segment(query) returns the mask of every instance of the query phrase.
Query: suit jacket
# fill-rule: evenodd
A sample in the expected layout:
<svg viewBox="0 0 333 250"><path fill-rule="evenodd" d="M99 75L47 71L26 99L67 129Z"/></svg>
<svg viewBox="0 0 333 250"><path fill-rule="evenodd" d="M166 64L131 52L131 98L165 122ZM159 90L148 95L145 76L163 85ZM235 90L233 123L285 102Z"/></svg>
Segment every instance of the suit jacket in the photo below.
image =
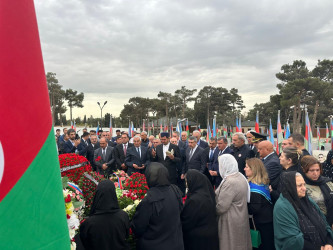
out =
<svg viewBox="0 0 333 250"><path fill-rule="evenodd" d="M189 146L186 150L186 160L185 169L183 169L183 174L187 172L189 168L190 169L195 169L203 173L205 172L206 166L205 156L203 152L204 152L204 149L199 146L198 145L195 150L190 160L190 153L191 149Z"/></svg>
<svg viewBox="0 0 333 250"><path fill-rule="evenodd" d="M79 152L79 155L86 157L86 156L87 151L88 141L87 144L85 143L83 139L81 139L81 141L77 148Z"/></svg>
<svg viewBox="0 0 333 250"><path fill-rule="evenodd" d="M281 166L279 158L275 151L273 154L269 155L265 160L264 158L263 162L267 171L270 181L273 181L281 174L282 170L282 166Z"/></svg>
<svg viewBox="0 0 333 250"><path fill-rule="evenodd" d="M163 151L163 144L158 145L156 148L156 155L152 160L156 162L158 162L162 164L168 169L169 175L169 179L171 184L176 184L177 182L177 171L178 165L181 161L181 157L179 147L169 142L169 146L168 151L171 151L173 148L174 154L174 158L172 161L167 155L165 159L164 160Z"/></svg>
<svg viewBox="0 0 333 250"><path fill-rule="evenodd" d="M96 165L94 159L94 151L99 148L99 143L96 143L94 146L91 144L90 143L87 147L86 157L90 163L90 164L95 172L96 170Z"/></svg>
<svg viewBox="0 0 333 250"><path fill-rule="evenodd" d="M117 143L110 141L108 141L108 146L113 147L117 146Z"/></svg>
<svg viewBox="0 0 333 250"><path fill-rule="evenodd" d="M114 154L113 150L114 151L112 147L107 146L106 148L106 152L105 159L103 159L102 150L102 148L99 148L94 151L94 159L96 166L97 172L103 175L109 175L111 174L113 169L112 170L115 160ZM108 167L105 171L105 174L102 166L105 162ZM95 160L100 156L102 158L98 161Z"/></svg>
<svg viewBox="0 0 333 250"><path fill-rule="evenodd" d="M209 147L208 143L200 139L199 142L200 140L200 142L198 146L204 149L208 147Z"/></svg>
<svg viewBox="0 0 333 250"><path fill-rule="evenodd" d="M218 157L221 155L226 154L232 154L232 156L234 152L233 151L228 145L223 152L221 151L217 148L214 153L214 157L213 164L212 164L210 169L208 170L217 171L218 176L213 176L213 180L215 187L218 187L222 180L222 177L220 176L219 169Z"/></svg>
<svg viewBox="0 0 333 250"><path fill-rule="evenodd" d="M140 146L141 156L139 154L136 147L132 146L127 151L127 153L125 159L125 164L128 168L127 173L129 176L133 173L140 172L138 173L144 174L147 167L150 163L150 157L148 147L142 146ZM145 168L139 170L134 168L133 165L134 163L140 167L144 164Z"/></svg>
<svg viewBox="0 0 333 250"><path fill-rule="evenodd" d="M116 166L119 170L121 166L124 162L125 164L125 155L123 149L123 144L119 144L114 148L115 152L115 153ZM133 144L132 143L128 143L127 150L127 152L129 148L133 146Z"/></svg>
<svg viewBox="0 0 333 250"><path fill-rule="evenodd" d="M187 144L182 141L180 140L179 139L178 144L179 149L182 149L182 147L185 151L188 145L185 145Z"/></svg>
<svg viewBox="0 0 333 250"><path fill-rule="evenodd" d="M72 140L68 140L64 145L64 152L67 153L75 153L75 152L77 149L77 147L73 146L72 142L70 141Z"/></svg>

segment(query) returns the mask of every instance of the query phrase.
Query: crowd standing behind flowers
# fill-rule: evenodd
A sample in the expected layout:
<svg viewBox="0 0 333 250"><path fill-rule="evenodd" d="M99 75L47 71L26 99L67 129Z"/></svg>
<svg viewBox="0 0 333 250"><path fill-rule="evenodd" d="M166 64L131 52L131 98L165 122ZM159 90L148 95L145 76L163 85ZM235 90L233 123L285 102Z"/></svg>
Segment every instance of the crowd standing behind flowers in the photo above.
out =
<svg viewBox="0 0 333 250"><path fill-rule="evenodd" d="M268 177L273 163L268 160L275 151L265 151L265 148L273 148L267 140L265 136L252 131L246 134L248 145L243 133L235 133L232 138L230 155L224 153L226 147L217 147L216 141L228 141L225 137L211 138L208 144L201 140L200 131L194 131L191 139L194 143L189 150L186 134L173 133L171 142L169 133L161 133L158 139L153 136L148 137L146 132L134 136L134 144L130 143L128 133L124 132L111 139L110 133L102 133L101 149L96 135L85 133L78 150L72 148L73 153L59 154L59 159L64 186L64 199L72 249L82 249L83 244L91 244L87 249L110 249L109 240L95 242L99 247L93 247L94 236L87 233L86 229L101 214L115 213L119 214L105 225L110 228L118 227L120 234L97 230L102 238L107 236L112 238L119 249L207 249L207 243L217 246L214 242L218 243L219 249L250 249L255 246L259 249L333 249L333 242L331 210L333 202L333 191L332 180L320 177L317 172L322 170L317 160L310 164L300 163L304 154L309 154L304 148L304 138L300 135L292 135L283 148L279 161L275 159L276 169L281 169L277 177L271 182ZM304 196L295 197L284 199L280 191L294 195L298 188L297 178L289 176L287 188L284 175L295 170L303 175L307 185L301 188L304 193L307 187L312 192L306 200L311 202L313 197L318 204L320 209L317 221L312 219L310 214L302 212L304 207L299 210L298 199L302 201ZM194 212L193 200L201 196L208 200L213 193L215 188L216 207L211 219L217 217L219 222L217 229L206 220L208 208L206 203L198 201L204 208ZM284 227L284 236L281 236L282 214L272 209L277 201L287 207L289 201L296 210L296 214L290 214L294 218L298 218L301 226L297 226L297 220L288 219ZM200 184L200 191L187 183L189 198L186 202L185 181L194 181L190 174L206 180ZM311 241L307 238L311 233L311 225L321 231ZM184 215L205 221L206 225L195 223L185 219ZM331 160L328 156L328 160L324 164L324 174L330 173ZM293 243L292 248L288 247L288 237L294 237L296 232L298 241ZM211 180L217 174L222 180L219 184L211 185ZM111 190L112 195L107 199L102 198L105 190ZM209 228L210 234L200 233L197 228ZM193 209L182 214L184 202L188 208L192 205ZM208 171L212 163L217 165L219 171ZM316 204L307 202L306 206L317 211ZM110 184L104 184L97 196L96 190L107 179ZM131 160L126 160L127 151L131 147ZM202 189L206 184L210 185L212 192ZM129 166L132 170L130 176L126 173ZM111 222L119 218L117 226ZM244 169L249 182L245 182ZM254 215L249 224L249 214ZM274 221L274 231L272 227L272 217ZM84 223L84 228L80 228L80 223ZM164 213L166 218L158 217ZM246 164L236 159L243 159ZM329 227L323 231L325 224ZM197 160L191 163L191 158ZM125 229L119 229L123 224ZM213 236L216 229L218 234ZM67 149L71 147L68 142ZM100 204L97 200L105 202ZM174 210L177 205L179 210Z"/></svg>

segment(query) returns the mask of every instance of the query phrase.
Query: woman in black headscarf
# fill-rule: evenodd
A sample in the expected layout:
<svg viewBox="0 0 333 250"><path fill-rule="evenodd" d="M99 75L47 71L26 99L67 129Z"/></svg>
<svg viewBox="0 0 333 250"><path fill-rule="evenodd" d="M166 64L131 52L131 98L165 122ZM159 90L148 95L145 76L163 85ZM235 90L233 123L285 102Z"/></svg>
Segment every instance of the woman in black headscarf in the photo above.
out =
<svg viewBox="0 0 333 250"><path fill-rule="evenodd" d="M184 246L186 250L207 250L205 249L215 250L219 249L217 219L216 212L215 193L207 177L203 174L196 170L188 170L185 178L187 183L188 189L187 198L181 216L183 232Z"/></svg>
<svg viewBox="0 0 333 250"><path fill-rule="evenodd" d="M326 221L325 217L322 213L319 208L306 194L306 188L304 180L301 174L293 171L282 174L282 192L274 208L274 223L275 245L277 250L282 249L288 249L299 250L303 249L307 250L328 249L333 249L333 235L332 230Z"/></svg>
<svg viewBox="0 0 333 250"><path fill-rule="evenodd" d="M129 219L127 214L123 210L119 209L114 183L109 180L104 180L98 184L92 205L89 218L82 223L80 227L80 239L84 247L83 249L96 249L100 250L107 249L129 249L126 239L129 234ZM80 249L79 245L76 249Z"/></svg>
<svg viewBox="0 0 333 250"><path fill-rule="evenodd" d="M137 250L184 250L183 242L182 227L181 228L180 214L183 206L182 203L182 192L174 185L170 185L168 177L168 170L161 163L151 163L149 167L146 171L146 178L149 189L145 198L141 201L136 210L131 226L134 233L138 239L137 244Z"/></svg>

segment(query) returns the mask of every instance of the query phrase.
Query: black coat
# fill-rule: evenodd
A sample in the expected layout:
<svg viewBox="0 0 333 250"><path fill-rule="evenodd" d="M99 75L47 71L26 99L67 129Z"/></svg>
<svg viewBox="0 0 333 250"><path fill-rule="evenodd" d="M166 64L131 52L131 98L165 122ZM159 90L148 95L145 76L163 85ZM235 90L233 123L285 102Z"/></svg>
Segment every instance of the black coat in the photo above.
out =
<svg viewBox="0 0 333 250"><path fill-rule="evenodd" d="M119 208L115 190L114 183L109 180L105 180L98 185L91 209L90 217L83 222L80 227L80 233L79 237L84 247L84 249L80 245L76 246L78 250L82 249L90 250L117 249L121 250L124 249L129 249L126 239L129 235L129 219L127 213L120 209Z"/></svg>
<svg viewBox="0 0 333 250"><path fill-rule="evenodd" d="M206 176L195 170L189 170L186 177L189 190L188 193L188 197L181 215L183 233L184 245L185 249L192 250L207 250L205 249L215 250L219 250L218 233L218 228L216 212L215 194Z"/></svg>
<svg viewBox="0 0 333 250"><path fill-rule="evenodd" d="M233 150L234 154L233 154L235 158L238 163L239 172L241 172L244 176L245 174L245 173L244 169L246 164L246 160L247 158L251 158L255 157L254 153L251 149L250 151L249 147L245 144L239 148L235 147L233 147Z"/></svg>
<svg viewBox="0 0 333 250"><path fill-rule="evenodd" d="M146 173L149 189L145 198L140 203L133 218L131 226L134 233L138 239L137 244L137 250L183 250L182 228L181 227L180 214L182 209L181 192L176 186L170 184L168 178L168 171L161 163L151 163L151 164Z"/></svg>
<svg viewBox="0 0 333 250"><path fill-rule="evenodd" d="M96 165L94 159L94 151L99 148L99 143L96 143L94 146L91 144L90 143L87 147L86 159L87 158L94 171L96 171Z"/></svg>
<svg viewBox="0 0 333 250"><path fill-rule="evenodd" d="M281 174L282 170L282 166L280 165L280 161L278 156L274 151L271 155L267 156L267 158L263 160L264 165L267 171L269 179L272 181L273 181Z"/></svg>
<svg viewBox="0 0 333 250"><path fill-rule="evenodd" d="M173 144L169 143L169 151L173 150L174 152L174 158L172 161L167 155L165 160L164 158L163 153L163 144L158 145L156 148L156 154L155 158L152 158L153 161L158 162L162 164L168 169L170 182L173 184L177 184L177 179L178 173L177 171L179 167L179 163L181 162L181 157L179 147Z"/></svg>

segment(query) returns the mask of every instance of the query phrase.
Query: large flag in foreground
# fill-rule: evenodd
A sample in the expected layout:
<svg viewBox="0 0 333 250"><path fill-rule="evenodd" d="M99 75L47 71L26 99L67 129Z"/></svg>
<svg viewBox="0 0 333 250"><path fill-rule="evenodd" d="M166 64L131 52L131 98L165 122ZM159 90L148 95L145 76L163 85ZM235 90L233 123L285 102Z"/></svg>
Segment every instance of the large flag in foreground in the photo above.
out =
<svg viewBox="0 0 333 250"><path fill-rule="evenodd" d="M70 245L60 173L56 147L45 75L33 0L16 1L8 0L0 0L0 32L2 39L0 39L0 77L1 81L0 102L0 115L1 119L0 128L0 176L0 212L1 216L0 231L0 249L69 249ZM36 127L38 131L38 136L34 133L27 133L23 131L36 131Z"/></svg>

